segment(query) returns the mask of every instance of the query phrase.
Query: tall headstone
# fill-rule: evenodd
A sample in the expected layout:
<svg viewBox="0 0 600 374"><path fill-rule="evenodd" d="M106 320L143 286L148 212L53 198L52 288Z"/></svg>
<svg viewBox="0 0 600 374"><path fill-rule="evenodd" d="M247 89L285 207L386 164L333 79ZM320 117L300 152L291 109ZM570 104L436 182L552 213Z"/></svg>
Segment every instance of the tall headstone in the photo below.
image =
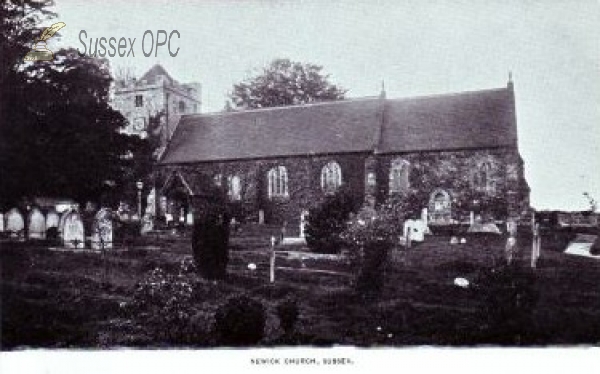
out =
<svg viewBox="0 0 600 374"><path fill-rule="evenodd" d="M302 238L305 238L305 231L308 220L309 213L307 210L303 210L301 213L300 220L300 235L298 235Z"/></svg>
<svg viewBox="0 0 600 374"><path fill-rule="evenodd" d="M148 214L155 218L156 214L156 189L152 188L147 197L146 202L145 214Z"/></svg>
<svg viewBox="0 0 600 374"><path fill-rule="evenodd" d="M92 249L113 249L113 214L111 210L107 208L101 208L96 214L92 225L91 244Z"/></svg>
<svg viewBox="0 0 600 374"><path fill-rule="evenodd" d="M13 238L24 239L24 235L25 223L22 215L17 208L13 208L6 213L6 231L10 233L10 237Z"/></svg>
<svg viewBox="0 0 600 374"><path fill-rule="evenodd" d="M469 222L471 226L475 223L475 214L472 210L470 213L470 220Z"/></svg>
<svg viewBox="0 0 600 374"><path fill-rule="evenodd" d="M63 233L63 238L64 246L68 248L84 248L85 242L84 227L82 219L80 214L76 211L72 211L67 213L64 221Z"/></svg>
<svg viewBox="0 0 600 374"><path fill-rule="evenodd" d="M46 233L46 220L43 214L39 208L35 207L30 210L28 221L28 239L45 239Z"/></svg>
<svg viewBox="0 0 600 374"><path fill-rule="evenodd" d="M153 230L153 220L151 215L149 214L145 214L142 219L141 230L141 234L143 235Z"/></svg>
<svg viewBox="0 0 600 374"><path fill-rule="evenodd" d="M46 216L46 230L47 230L54 227L58 228L59 224L60 218L59 214L54 209L50 209L52 210L49 210Z"/></svg>
<svg viewBox="0 0 600 374"><path fill-rule="evenodd" d="M58 226L58 234L60 238L62 238L64 233L65 222L68 215L73 211L75 211L73 209L69 209L65 211L60 215Z"/></svg>
<svg viewBox="0 0 600 374"><path fill-rule="evenodd" d="M264 210L260 209L258 213L258 223L262 225L263 224L265 223Z"/></svg>
<svg viewBox="0 0 600 374"><path fill-rule="evenodd" d="M0 212L0 232L4 232L5 230L5 219L4 214Z"/></svg>
<svg viewBox="0 0 600 374"><path fill-rule="evenodd" d="M191 226L192 224L193 226L194 219L193 214L192 212L188 212L186 216L186 224Z"/></svg>

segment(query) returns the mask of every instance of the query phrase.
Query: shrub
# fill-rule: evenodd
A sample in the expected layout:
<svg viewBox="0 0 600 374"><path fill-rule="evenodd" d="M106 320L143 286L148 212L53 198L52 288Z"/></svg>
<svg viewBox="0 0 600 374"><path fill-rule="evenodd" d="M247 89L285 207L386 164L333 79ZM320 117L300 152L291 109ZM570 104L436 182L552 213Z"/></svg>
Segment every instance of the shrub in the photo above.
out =
<svg viewBox="0 0 600 374"><path fill-rule="evenodd" d="M259 302L252 299L246 296L239 296L231 298L223 305L218 308L215 317L215 323L214 327L219 343L223 345L232 346L247 346L257 344L263 338L266 321L266 315L264 306Z"/></svg>
<svg viewBox="0 0 600 374"><path fill-rule="evenodd" d="M343 188L332 195L328 195L320 206L310 210L306 230L306 240L309 247L312 251L320 253L338 253L344 242L340 239L340 235L345 228L351 213L356 211L359 206L347 189Z"/></svg>
<svg viewBox="0 0 600 374"><path fill-rule="evenodd" d="M348 254L356 274L355 285L358 292L365 296L375 296L383 289L385 274L385 269L388 259L390 250L397 242L402 230L403 217L400 205L389 202L376 209L369 206L363 207L350 221L342 234L341 238L349 250Z"/></svg>
<svg viewBox="0 0 600 374"><path fill-rule="evenodd" d="M197 219L194 224L192 240L192 244L194 260L200 273L204 278L213 280L224 279L226 275L226 269L228 261L229 229L229 223L226 214L216 214L210 213L201 219Z"/></svg>
<svg viewBox="0 0 600 374"><path fill-rule="evenodd" d="M158 267L148 273L135 289L132 302L129 308L134 318L143 324L150 333L162 341L180 343L195 343L202 339L202 326L198 326L195 319L194 296L196 286L195 271L193 262L188 259L182 261L175 273L170 272Z"/></svg>
<svg viewBox="0 0 600 374"><path fill-rule="evenodd" d="M296 300L288 298L282 302L277 306L277 314L280 321L280 325L286 334L291 334L294 330L294 328L299 316L299 310L298 305Z"/></svg>

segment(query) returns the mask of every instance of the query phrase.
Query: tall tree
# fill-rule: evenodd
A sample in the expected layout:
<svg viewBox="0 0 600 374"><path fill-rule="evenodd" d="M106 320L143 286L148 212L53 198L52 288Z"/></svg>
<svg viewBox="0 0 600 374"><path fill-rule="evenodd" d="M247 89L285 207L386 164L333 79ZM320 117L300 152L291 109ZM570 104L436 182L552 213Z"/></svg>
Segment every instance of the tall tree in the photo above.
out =
<svg viewBox="0 0 600 374"><path fill-rule="evenodd" d="M22 58L31 47L32 41L40 31L38 23L54 15L45 8L53 3L46 1L27 0L23 1L5 1L0 4L0 28L8 32L10 36L0 38L0 55L2 59L2 73L0 85L0 171L0 210L25 199L37 196L53 196L70 197L82 202L88 200L97 201L109 190L119 190L126 182L126 171L132 168L136 153L145 147L140 139L123 135L118 131L126 124L123 116L108 104L110 86L112 79L107 61L88 57L80 57L76 49L68 49L55 52L53 61L23 62Z"/></svg>
<svg viewBox="0 0 600 374"><path fill-rule="evenodd" d="M230 98L236 107L242 109L250 109L303 104L315 102L337 100L343 99L347 90L339 87L329 81L329 76L322 73L322 67L314 64L305 64L287 59L276 59L263 69L256 76L234 85Z"/></svg>

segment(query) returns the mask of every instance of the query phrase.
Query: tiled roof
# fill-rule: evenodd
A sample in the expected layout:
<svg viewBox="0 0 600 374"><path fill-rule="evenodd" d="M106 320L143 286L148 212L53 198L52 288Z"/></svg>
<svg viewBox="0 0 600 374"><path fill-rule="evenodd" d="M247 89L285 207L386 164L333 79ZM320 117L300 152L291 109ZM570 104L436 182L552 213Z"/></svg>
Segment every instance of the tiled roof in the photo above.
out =
<svg viewBox="0 0 600 374"><path fill-rule="evenodd" d="M189 162L257 158L314 154L355 152L372 150L380 103L378 99L357 99L307 105L221 113L206 115L193 115L183 116L160 163L182 163Z"/></svg>
<svg viewBox="0 0 600 374"><path fill-rule="evenodd" d="M156 64L146 72L137 82L141 82L145 81L147 85L148 84L157 84L157 76L164 76L168 80L171 85L174 80L169 74L164 67L159 64Z"/></svg>
<svg viewBox="0 0 600 374"><path fill-rule="evenodd" d="M182 117L160 163L167 164L288 156L358 152L379 152L383 153L516 146L516 129L513 90L509 88L404 99L364 98L295 106L200 115L186 115Z"/></svg>
<svg viewBox="0 0 600 374"><path fill-rule="evenodd" d="M514 109L513 89L500 89L404 99L387 100L385 106L385 120L382 128L381 141L378 151L382 153L477 148L516 146L517 138Z"/></svg>

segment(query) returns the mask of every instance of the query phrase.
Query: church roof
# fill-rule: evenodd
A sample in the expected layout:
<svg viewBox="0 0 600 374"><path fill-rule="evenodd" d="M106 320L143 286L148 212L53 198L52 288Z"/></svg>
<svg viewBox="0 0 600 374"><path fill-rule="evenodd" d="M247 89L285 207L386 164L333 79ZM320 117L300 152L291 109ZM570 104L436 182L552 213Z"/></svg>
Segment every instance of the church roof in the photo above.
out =
<svg viewBox="0 0 600 374"><path fill-rule="evenodd" d="M517 146L517 138L513 91L508 88L404 99L386 100L380 145L378 150L383 153L444 150Z"/></svg>
<svg viewBox="0 0 600 374"><path fill-rule="evenodd" d="M171 85L174 81L173 79L162 65L156 64L151 68L140 78L138 82L144 81L148 84L154 84L158 83L156 79L160 76L164 76L168 80Z"/></svg>
<svg viewBox="0 0 600 374"><path fill-rule="evenodd" d="M396 153L407 152L516 146L517 141L513 91L511 86L507 88L405 99L366 98L293 106L199 115L183 115L161 161L162 164L168 164L275 157L358 152Z"/></svg>

